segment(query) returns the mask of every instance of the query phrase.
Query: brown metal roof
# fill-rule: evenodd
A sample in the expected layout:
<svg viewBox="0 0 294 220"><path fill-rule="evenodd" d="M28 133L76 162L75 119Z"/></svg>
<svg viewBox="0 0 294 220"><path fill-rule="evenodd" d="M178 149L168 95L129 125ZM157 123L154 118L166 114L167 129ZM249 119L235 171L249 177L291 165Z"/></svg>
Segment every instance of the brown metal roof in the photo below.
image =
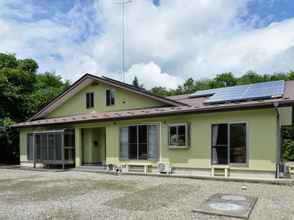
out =
<svg viewBox="0 0 294 220"><path fill-rule="evenodd" d="M21 127L40 126L60 124L77 123L122 120L138 118L160 117L161 116L184 114L197 113L213 112L228 111L243 110L247 109L264 108L273 108L274 103L278 102L280 106L289 106L294 105L294 81L286 81L285 84L285 89L283 98L271 99L254 101L238 102L221 104L209 105L203 103L207 98L203 97L197 98L191 98L187 95L177 98L177 101L188 105L169 107L165 107L149 108L129 110L113 112L95 112L63 117L55 118L51 118L20 123L14 125L13 127Z"/></svg>

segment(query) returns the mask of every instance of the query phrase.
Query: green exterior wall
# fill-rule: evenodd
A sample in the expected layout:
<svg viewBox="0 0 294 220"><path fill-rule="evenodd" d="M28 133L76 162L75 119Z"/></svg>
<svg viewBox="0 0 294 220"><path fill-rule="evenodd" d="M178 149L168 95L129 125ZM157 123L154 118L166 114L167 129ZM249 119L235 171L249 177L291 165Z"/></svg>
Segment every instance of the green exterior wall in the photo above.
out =
<svg viewBox="0 0 294 220"><path fill-rule="evenodd" d="M163 161L170 162L174 167L185 168L210 168L211 150L211 125L217 123L228 123L243 122L247 123L248 159L248 164L235 167L236 169L270 171L274 171L275 167L277 146L277 129L276 112L272 109L268 109L266 110L257 110L241 111L217 113L188 115L184 116L176 116L157 119L150 119L127 121L117 122L117 125L109 125L107 128L107 137L106 141L107 145L107 163L124 163L124 161L119 161L119 126L128 124L147 123L160 123L160 160ZM191 146L186 149L171 149L168 145L168 123L182 123L184 122L190 123L191 128Z"/></svg>
<svg viewBox="0 0 294 220"><path fill-rule="evenodd" d="M153 107L160 106L164 105L160 102L144 96L135 94L124 90L123 89L115 88L116 91L115 96L115 105L110 106L106 106L106 89L114 88L101 83L100 83L97 85L92 85L88 86L63 103L63 105L59 107L47 115L47 117L57 117L83 113L96 111L97 112L104 112L124 110L131 109ZM94 92L94 107L87 109L86 106L86 92Z"/></svg>
<svg viewBox="0 0 294 220"><path fill-rule="evenodd" d="M83 157L82 159L82 163L90 163L105 162L105 128L85 128L87 129L82 129L82 153Z"/></svg>
<svg viewBox="0 0 294 220"><path fill-rule="evenodd" d="M248 164L240 166L233 166L232 169L246 170L275 171L275 166L277 151L277 125L276 112L272 109L264 109L262 110L248 110L228 112L193 114L178 116L173 116L157 118L140 119L111 122L84 124L78 124L74 125L76 134L76 166L80 166L82 159L82 155L85 154L84 148L87 143L90 147L95 139L106 147L106 153L100 150L105 148L98 148L95 152L92 145L92 150L88 150L86 157L88 161L99 160L106 154L106 164L119 164L129 162L119 160L119 126L144 123L160 123L160 160L170 162L174 167L185 168L209 168L211 156L211 125L217 123L226 123L245 122L247 125L247 136ZM171 149L168 145L168 123L182 123L184 122L190 123L191 129L191 146L186 149ZM21 160L26 160L26 135L32 129L21 129L20 136L20 144ZM86 131L86 136L92 136L85 139L85 135L84 131ZM86 128L94 128L92 129L84 129Z"/></svg>

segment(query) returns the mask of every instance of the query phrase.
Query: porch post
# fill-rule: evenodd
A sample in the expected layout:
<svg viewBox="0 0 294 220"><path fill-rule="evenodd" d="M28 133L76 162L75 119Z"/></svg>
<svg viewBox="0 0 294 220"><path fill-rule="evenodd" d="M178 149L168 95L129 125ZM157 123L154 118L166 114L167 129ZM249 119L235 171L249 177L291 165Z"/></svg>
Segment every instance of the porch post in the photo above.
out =
<svg viewBox="0 0 294 220"><path fill-rule="evenodd" d="M81 141L82 141L81 134L81 128L75 128L75 167L77 167L81 166L82 156Z"/></svg>
<svg viewBox="0 0 294 220"><path fill-rule="evenodd" d="M64 149L64 132L62 132L61 141L61 150L62 164L62 169L64 170L65 166L65 162L64 159L65 159L64 152L65 154Z"/></svg>
<svg viewBox="0 0 294 220"><path fill-rule="evenodd" d="M33 132L33 167L36 168L36 157L35 142L35 135Z"/></svg>

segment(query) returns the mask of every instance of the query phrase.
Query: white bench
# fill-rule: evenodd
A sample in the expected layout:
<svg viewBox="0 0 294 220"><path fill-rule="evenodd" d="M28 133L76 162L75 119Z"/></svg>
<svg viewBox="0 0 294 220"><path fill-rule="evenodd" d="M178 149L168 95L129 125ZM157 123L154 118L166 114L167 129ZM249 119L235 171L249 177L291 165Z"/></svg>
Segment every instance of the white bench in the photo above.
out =
<svg viewBox="0 0 294 220"><path fill-rule="evenodd" d="M130 171L130 167L143 167L144 169L144 174L146 175L148 172L148 168L152 167L152 164L148 163L127 163L126 166L126 172L129 172Z"/></svg>
<svg viewBox="0 0 294 220"><path fill-rule="evenodd" d="M215 176L216 170L223 170L224 172L224 177L228 177L229 175L229 171L230 167L227 165L212 165L211 168L211 176Z"/></svg>

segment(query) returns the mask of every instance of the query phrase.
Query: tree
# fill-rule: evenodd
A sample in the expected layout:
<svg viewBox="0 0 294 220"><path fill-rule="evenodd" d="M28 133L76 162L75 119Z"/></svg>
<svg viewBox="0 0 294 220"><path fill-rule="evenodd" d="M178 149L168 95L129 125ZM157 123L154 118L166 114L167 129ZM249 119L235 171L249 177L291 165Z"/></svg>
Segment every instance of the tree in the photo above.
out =
<svg viewBox="0 0 294 220"><path fill-rule="evenodd" d="M265 77L261 75L259 75L256 73L252 71L248 71L248 72L238 79L238 84L247 84L254 83L263 82L265 81Z"/></svg>
<svg viewBox="0 0 294 220"><path fill-rule="evenodd" d="M16 158L16 146L18 146L18 135L16 130L10 128L10 125L14 123L26 120L44 104L61 92L70 85L68 82L63 82L61 78L53 73L37 74L38 66L37 62L32 59L18 59L12 54L8 54L0 53L0 162L8 162L5 160L13 161L12 158Z"/></svg>
<svg viewBox="0 0 294 220"><path fill-rule="evenodd" d="M137 77L135 76L133 80L132 85L138 88L144 88L144 85L143 84L139 84L139 81Z"/></svg>
<svg viewBox="0 0 294 220"><path fill-rule="evenodd" d="M217 75L214 80L218 86L218 87L222 87L235 86L237 83L237 79L235 78L231 72L227 72L229 73L225 73L219 74Z"/></svg>
<svg viewBox="0 0 294 220"><path fill-rule="evenodd" d="M287 126L282 128L282 134L283 140L282 149L283 159L287 161L294 161L294 127L293 125L291 126Z"/></svg>

